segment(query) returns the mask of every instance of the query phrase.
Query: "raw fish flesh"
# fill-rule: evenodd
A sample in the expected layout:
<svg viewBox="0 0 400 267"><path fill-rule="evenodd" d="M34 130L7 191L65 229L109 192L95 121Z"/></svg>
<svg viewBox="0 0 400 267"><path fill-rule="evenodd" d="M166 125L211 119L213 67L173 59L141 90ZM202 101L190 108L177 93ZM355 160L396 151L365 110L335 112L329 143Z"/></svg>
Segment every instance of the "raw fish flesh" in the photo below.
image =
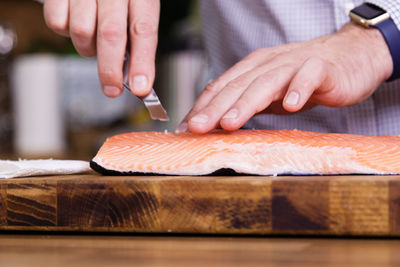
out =
<svg viewBox="0 0 400 267"><path fill-rule="evenodd" d="M259 175L272 175L293 174L307 175L316 174L321 175L344 174L400 174L400 136L364 136L348 134L322 133L294 130L240 130L232 132L216 130L210 133L202 135L188 133L140 132L121 134L108 138L91 162L91 167L102 174L125 175L143 174L154 175L201 175L216 174L223 170L228 170L228 173Z"/></svg>

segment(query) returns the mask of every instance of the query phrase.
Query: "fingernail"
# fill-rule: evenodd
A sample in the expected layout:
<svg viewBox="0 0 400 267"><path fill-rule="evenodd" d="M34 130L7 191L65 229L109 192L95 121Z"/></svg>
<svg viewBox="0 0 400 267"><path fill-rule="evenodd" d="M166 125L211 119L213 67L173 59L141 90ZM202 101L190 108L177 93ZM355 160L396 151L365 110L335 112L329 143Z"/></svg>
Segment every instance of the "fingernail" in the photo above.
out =
<svg viewBox="0 0 400 267"><path fill-rule="evenodd" d="M109 97L116 97L120 95L121 91L119 88L112 86L104 86L104 94Z"/></svg>
<svg viewBox="0 0 400 267"><path fill-rule="evenodd" d="M181 123L175 131L175 133L180 133L187 132L188 130L188 124L186 122L182 122L184 123Z"/></svg>
<svg viewBox="0 0 400 267"><path fill-rule="evenodd" d="M296 92L292 91L292 93L291 91L287 97L286 96L285 103L288 105L294 106L298 104L299 100L299 94Z"/></svg>
<svg viewBox="0 0 400 267"><path fill-rule="evenodd" d="M148 86L148 84L147 77L143 75L138 75L133 78L132 83L133 91L136 93L141 94L145 92Z"/></svg>
<svg viewBox="0 0 400 267"><path fill-rule="evenodd" d="M235 108L234 108L230 110L223 116L222 120L223 119L233 119L237 118L238 114L238 110Z"/></svg>
<svg viewBox="0 0 400 267"><path fill-rule="evenodd" d="M191 122L196 123L206 123L208 120L208 116L205 114L199 114L190 119Z"/></svg>

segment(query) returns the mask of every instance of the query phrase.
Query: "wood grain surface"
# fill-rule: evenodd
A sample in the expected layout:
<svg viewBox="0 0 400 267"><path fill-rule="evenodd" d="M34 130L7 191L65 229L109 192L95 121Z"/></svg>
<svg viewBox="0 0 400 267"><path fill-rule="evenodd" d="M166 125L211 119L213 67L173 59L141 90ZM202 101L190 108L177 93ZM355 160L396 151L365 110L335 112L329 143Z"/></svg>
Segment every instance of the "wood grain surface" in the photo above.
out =
<svg viewBox="0 0 400 267"><path fill-rule="evenodd" d="M331 267L400 266L400 240L392 239L364 238L360 239L354 238L289 238L267 237L216 237L125 235L21 235L0 234L0 258L1 266L18 266L41 267L45 266L70 267L123 267L130 266L191 267L216 266L220 267L279 266L314 267L327 266Z"/></svg>
<svg viewBox="0 0 400 267"><path fill-rule="evenodd" d="M270 177L254 176L220 177L116 176L100 176L96 174L85 175L40 177L0 180L0 230L90 231L122 232L193 233L244 234L300 234L400 236L400 176L304 176Z"/></svg>
<svg viewBox="0 0 400 267"><path fill-rule="evenodd" d="M0 183L0 227L2 226L6 226L7 224L7 209L6 202L7 204L6 188L6 184L4 184Z"/></svg>

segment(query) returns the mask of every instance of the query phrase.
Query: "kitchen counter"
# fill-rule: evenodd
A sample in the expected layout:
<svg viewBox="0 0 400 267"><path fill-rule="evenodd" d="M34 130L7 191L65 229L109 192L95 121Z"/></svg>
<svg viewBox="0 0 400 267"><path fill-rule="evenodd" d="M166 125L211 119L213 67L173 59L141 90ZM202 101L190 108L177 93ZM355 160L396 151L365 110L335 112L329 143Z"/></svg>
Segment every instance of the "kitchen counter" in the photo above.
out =
<svg viewBox="0 0 400 267"><path fill-rule="evenodd" d="M376 266L383 267L400 265L400 241L395 239L321 238L308 238L230 237L169 236L125 235L24 235L20 234L16 235L0 234L0 261L3 266L22 266L37 267L50 266L99 267L108 266L118 267L135 266L190 267L216 266L220 267L279 266L314 267L327 266L331 267L356 266Z"/></svg>
<svg viewBox="0 0 400 267"><path fill-rule="evenodd" d="M48 176L0 180L0 230L104 232L169 233L281 235L341 235L398 236L400 232L400 176L297 176L273 177L251 176L221 177L147 176L102 176L92 173L82 175L60 176Z"/></svg>

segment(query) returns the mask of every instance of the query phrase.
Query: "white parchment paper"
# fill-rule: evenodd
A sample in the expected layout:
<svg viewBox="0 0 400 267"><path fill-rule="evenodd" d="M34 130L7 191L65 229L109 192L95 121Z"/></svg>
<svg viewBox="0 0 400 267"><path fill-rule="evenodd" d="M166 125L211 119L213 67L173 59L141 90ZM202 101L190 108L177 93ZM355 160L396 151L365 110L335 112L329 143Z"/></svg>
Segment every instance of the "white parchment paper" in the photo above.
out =
<svg viewBox="0 0 400 267"><path fill-rule="evenodd" d="M89 162L76 160L61 160L46 159L42 160L22 160L16 161L4 160L0 160L0 178L11 178L32 176L51 175L74 174L83 173L91 170L89 164Z"/></svg>

